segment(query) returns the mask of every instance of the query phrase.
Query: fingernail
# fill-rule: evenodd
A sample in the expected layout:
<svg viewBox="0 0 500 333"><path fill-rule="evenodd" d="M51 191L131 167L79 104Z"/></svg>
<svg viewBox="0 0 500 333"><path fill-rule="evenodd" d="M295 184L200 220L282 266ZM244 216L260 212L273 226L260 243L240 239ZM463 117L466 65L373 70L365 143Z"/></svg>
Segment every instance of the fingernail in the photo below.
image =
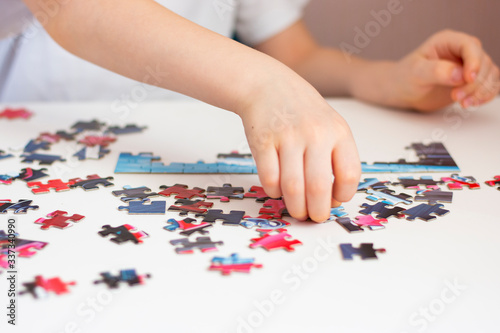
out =
<svg viewBox="0 0 500 333"><path fill-rule="evenodd" d="M332 208L336 208L342 205L342 203L334 199L332 199L331 205L332 203Z"/></svg>
<svg viewBox="0 0 500 333"><path fill-rule="evenodd" d="M462 99L466 97L466 93L462 90L459 90L456 94L456 99L459 101L463 100Z"/></svg>
<svg viewBox="0 0 500 333"><path fill-rule="evenodd" d="M474 104L474 100L473 97L469 97L467 98L463 101L463 105L466 109L467 108L473 105Z"/></svg>
<svg viewBox="0 0 500 333"><path fill-rule="evenodd" d="M456 69L453 69L451 77L453 82L458 82L462 81L463 77L463 69L458 67L454 68Z"/></svg>
<svg viewBox="0 0 500 333"><path fill-rule="evenodd" d="M471 72L471 77L473 81L475 81L477 77L477 72Z"/></svg>

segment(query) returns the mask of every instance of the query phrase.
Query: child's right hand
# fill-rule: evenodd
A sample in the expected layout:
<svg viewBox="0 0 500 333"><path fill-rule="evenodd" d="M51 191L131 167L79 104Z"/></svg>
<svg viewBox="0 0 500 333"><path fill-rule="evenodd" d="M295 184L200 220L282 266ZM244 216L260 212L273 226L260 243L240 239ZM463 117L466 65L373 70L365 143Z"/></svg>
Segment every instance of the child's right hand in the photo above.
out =
<svg viewBox="0 0 500 333"><path fill-rule="evenodd" d="M294 79L276 78L254 96L254 102L239 112L242 118L250 147L255 158L261 182L267 194L275 198L283 196L290 215L299 220L304 220L308 217L317 222L323 222L330 217L330 208L351 199L356 192L361 172L361 167L355 142L346 122L323 98L314 88L300 78ZM332 185L332 172L336 176Z"/></svg>

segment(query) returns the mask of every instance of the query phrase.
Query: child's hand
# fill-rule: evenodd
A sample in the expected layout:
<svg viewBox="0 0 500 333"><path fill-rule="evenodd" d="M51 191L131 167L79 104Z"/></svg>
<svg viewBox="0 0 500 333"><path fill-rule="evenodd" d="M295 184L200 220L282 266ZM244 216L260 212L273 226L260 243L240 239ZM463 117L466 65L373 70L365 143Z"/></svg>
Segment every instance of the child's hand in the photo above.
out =
<svg viewBox="0 0 500 333"><path fill-rule="evenodd" d="M265 86L264 91L256 95L252 105L240 112L251 149L257 164L260 180L267 194L275 198L283 195L288 210L292 217L303 221L308 217L317 222L324 222L329 216L330 208L350 199L355 194L361 173L361 168L356 146L349 127L342 117L331 108L319 94L308 84L299 80L276 79L276 80ZM332 193L332 172L335 176Z"/></svg>
<svg viewBox="0 0 500 333"><path fill-rule="evenodd" d="M500 91L499 69L483 49L479 40L473 36L454 31L446 30L433 35L417 49L398 62L395 67L396 76L394 89L401 101L400 103L419 110L426 111L436 110L457 101L464 107L474 106L491 101Z"/></svg>

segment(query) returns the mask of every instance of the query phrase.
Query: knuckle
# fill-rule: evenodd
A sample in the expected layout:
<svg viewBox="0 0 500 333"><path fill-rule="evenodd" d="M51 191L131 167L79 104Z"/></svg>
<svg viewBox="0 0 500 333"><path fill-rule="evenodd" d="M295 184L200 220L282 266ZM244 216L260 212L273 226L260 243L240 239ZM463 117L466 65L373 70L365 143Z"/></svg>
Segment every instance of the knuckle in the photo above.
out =
<svg viewBox="0 0 500 333"><path fill-rule="evenodd" d="M327 182L317 179L314 180L307 184L307 195L315 198L318 197L323 197L332 191L332 184L331 182Z"/></svg>
<svg viewBox="0 0 500 333"><path fill-rule="evenodd" d="M283 192L285 193L285 196L289 197L293 197L295 198L302 194L302 190L303 186L301 182L297 179L288 179L286 183L282 185Z"/></svg>

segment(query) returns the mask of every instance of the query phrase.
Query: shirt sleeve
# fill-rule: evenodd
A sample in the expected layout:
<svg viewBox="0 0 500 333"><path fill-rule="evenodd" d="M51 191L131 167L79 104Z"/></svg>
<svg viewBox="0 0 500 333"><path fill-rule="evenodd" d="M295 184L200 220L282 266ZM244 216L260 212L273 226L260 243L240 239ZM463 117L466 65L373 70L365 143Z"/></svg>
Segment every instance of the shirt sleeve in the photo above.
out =
<svg viewBox="0 0 500 333"><path fill-rule="evenodd" d="M25 5L22 0L0 0L0 39L3 39L17 35L23 32L26 27L33 22L33 16L29 10Z"/></svg>
<svg viewBox="0 0 500 333"><path fill-rule="evenodd" d="M300 19L302 18L304 8L310 0L240 0L237 7L238 12L236 16L236 33L239 39L246 45L253 46L266 40L284 30Z"/></svg>

